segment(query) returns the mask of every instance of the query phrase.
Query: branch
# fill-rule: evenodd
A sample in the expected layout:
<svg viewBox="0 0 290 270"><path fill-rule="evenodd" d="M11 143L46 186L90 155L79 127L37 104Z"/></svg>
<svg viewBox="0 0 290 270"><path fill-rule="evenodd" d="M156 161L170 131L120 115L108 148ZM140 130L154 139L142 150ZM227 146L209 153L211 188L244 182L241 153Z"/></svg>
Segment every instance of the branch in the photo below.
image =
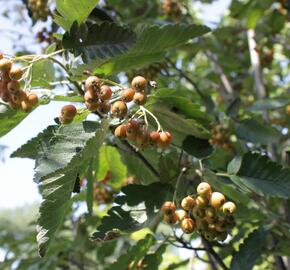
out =
<svg viewBox="0 0 290 270"><path fill-rule="evenodd" d="M202 241L206 249L215 260L222 268L222 269L227 270L228 270L227 266L225 265L223 261L216 252L213 248L210 242L203 237L202 236Z"/></svg>

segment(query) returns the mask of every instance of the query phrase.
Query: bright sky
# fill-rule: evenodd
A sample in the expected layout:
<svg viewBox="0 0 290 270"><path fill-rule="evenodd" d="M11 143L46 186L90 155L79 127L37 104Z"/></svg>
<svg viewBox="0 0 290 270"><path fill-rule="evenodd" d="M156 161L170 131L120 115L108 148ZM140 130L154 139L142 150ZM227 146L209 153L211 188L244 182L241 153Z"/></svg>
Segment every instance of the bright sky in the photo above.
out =
<svg viewBox="0 0 290 270"><path fill-rule="evenodd" d="M60 102L51 102L50 104L38 107L37 109L26 118L15 128L5 136L0 139L0 145L3 144L8 147L5 151L6 158L5 163L0 163L0 181L1 185L0 194L0 208L12 208L37 201L40 201L40 197L38 193L37 186L33 181L33 173L34 161L27 159L9 158L10 154L28 140L36 135L49 125L54 123L54 117L58 116L60 109L64 103ZM212 23L217 23L226 10L231 0L220 0L208 5L202 5L198 3L196 5L200 12L200 18L206 22L204 23L211 27L215 24ZM1 38L1 51L8 54L13 54L13 45L9 39ZM12 29L15 27L6 19L0 18L0 29ZM23 39L18 42L25 42ZM26 41L31 43L31 40Z"/></svg>

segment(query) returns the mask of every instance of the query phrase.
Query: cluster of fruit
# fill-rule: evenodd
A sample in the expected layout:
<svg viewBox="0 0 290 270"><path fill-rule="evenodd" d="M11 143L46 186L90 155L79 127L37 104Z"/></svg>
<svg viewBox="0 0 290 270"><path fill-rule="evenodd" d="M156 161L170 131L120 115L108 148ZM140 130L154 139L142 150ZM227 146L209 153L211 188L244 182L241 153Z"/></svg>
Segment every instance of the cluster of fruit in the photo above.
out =
<svg viewBox="0 0 290 270"><path fill-rule="evenodd" d="M168 18L175 20L179 20L181 18L182 14L181 8L180 4L178 0L164 0L163 2L162 9L164 13L165 14L166 14Z"/></svg>
<svg viewBox="0 0 290 270"><path fill-rule="evenodd" d="M149 132L147 123L145 126L144 122L137 118L129 117L129 110L127 104L132 101L137 105L141 105L145 104L147 97L146 93L148 82L143 76L137 76L133 78L130 88L122 88L120 93L117 94L117 97L112 98L113 92L109 86L102 84L102 80L95 76L89 76L85 82L85 92L84 96L85 104L88 110L102 114L107 114L110 112L112 117L119 118L123 122L115 128L114 133L115 136L121 139L127 139L136 144L138 148L143 149L151 144L163 149L168 148L171 142L172 137L169 132L160 130ZM68 124L72 122L77 112L76 108L72 105L67 105L62 108L59 119L62 124ZM129 118L124 120L127 116Z"/></svg>
<svg viewBox="0 0 290 270"><path fill-rule="evenodd" d="M0 53L0 74L1 78L0 83L0 97L3 101L8 103L11 109L21 109L26 112L31 110L38 102L38 98L36 94L32 93L27 93L21 89L20 83L19 81L22 77L23 73L22 69L18 67L13 67L12 61L3 57L3 54Z"/></svg>
<svg viewBox="0 0 290 270"><path fill-rule="evenodd" d="M31 12L32 17L37 20L40 19L38 20L46 21L48 16L49 16L48 1L49 0L28 0L28 7Z"/></svg>
<svg viewBox="0 0 290 270"><path fill-rule="evenodd" d="M225 150L232 150L233 148L232 144L230 140L230 134L228 130L224 127L222 125L218 124L219 125L214 126L212 130L211 131L211 138L209 141L210 144L215 145Z"/></svg>
<svg viewBox="0 0 290 270"><path fill-rule="evenodd" d="M41 43L45 43L50 44L55 43L57 47L56 51L57 50L61 48L61 41L55 37L53 31L48 31L47 28L43 27L41 31L37 32L36 37L38 42Z"/></svg>
<svg viewBox="0 0 290 270"><path fill-rule="evenodd" d="M161 210L164 216L164 221L169 224L176 224L178 221L183 233L190 234L196 231L209 241L215 241L213 240L223 241L226 239L229 232L235 225L234 213L236 212L236 205L231 201L226 202L225 196L221 193L217 192L213 192L211 187L207 182L202 182L197 187L197 195L194 197L188 196L183 199L181 203L181 209L176 210L176 206L174 202L168 201L164 203Z"/></svg>
<svg viewBox="0 0 290 270"><path fill-rule="evenodd" d="M117 137L121 139L127 139L132 142L136 144L139 149L144 149L150 145L155 145L160 148L164 149L169 147L172 139L172 135L167 131L153 131L149 132L146 126L144 126L142 122L137 119L131 119L126 123L120 125L115 129L114 134Z"/></svg>

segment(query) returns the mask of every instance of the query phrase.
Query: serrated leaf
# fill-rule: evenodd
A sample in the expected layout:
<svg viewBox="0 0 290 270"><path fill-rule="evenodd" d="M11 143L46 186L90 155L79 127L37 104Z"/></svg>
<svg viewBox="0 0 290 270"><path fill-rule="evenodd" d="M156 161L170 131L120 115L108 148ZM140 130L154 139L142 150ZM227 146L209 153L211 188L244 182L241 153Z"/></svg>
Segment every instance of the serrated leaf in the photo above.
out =
<svg viewBox="0 0 290 270"><path fill-rule="evenodd" d="M183 141L182 145L182 149L186 151L189 154L194 156L195 157L200 159L205 158L211 155L214 150L212 146L209 144L208 140L200 139L193 136L187 136Z"/></svg>
<svg viewBox="0 0 290 270"><path fill-rule="evenodd" d="M69 200L79 173L83 170L83 167L87 167L92 158L96 155L96 153L103 142L106 134L106 130L104 124L102 129L99 125L98 130L93 132L93 136L89 136L85 133L85 129L92 130L90 124L79 125L78 129L75 126L73 130L78 130L80 134L75 134L75 136L80 136L81 133L84 140L81 144L79 143L80 139L76 139L75 142L70 145L66 148L61 148L65 151L72 152L70 149L74 147L79 147L80 149L73 156L68 158L66 161L71 160L67 164L49 177L45 176L40 185L40 189L43 200L40 206L39 217L37 224L37 238L40 256L44 256L57 230L62 223L62 221L66 212L66 207L69 203ZM62 134L63 138L58 138L59 141L54 141L54 145L58 145L60 147L64 147L63 143L68 140L72 140L72 138L67 136L67 134L60 131L58 135ZM47 151L44 155L49 155ZM79 128L83 126L83 130ZM39 163L43 162L41 159Z"/></svg>
<svg viewBox="0 0 290 270"><path fill-rule="evenodd" d="M58 101L62 101L77 102L84 102L84 98L80 96L65 96L57 95L53 97L53 100Z"/></svg>
<svg viewBox="0 0 290 270"><path fill-rule="evenodd" d="M275 99L265 99L256 101L256 102L249 107L248 106L247 110L252 111L263 111L277 109L285 106L290 103L290 100L286 98L281 99L279 98Z"/></svg>
<svg viewBox="0 0 290 270"><path fill-rule="evenodd" d="M260 228L251 233L244 241L244 243L239 246L239 251L234 253L230 268L230 270L250 270L254 267L255 263L260 257L262 253L262 249L266 240L266 232L264 229Z"/></svg>
<svg viewBox="0 0 290 270"><path fill-rule="evenodd" d="M118 55L123 54L129 50L134 44L136 39L136 34L131 30L127 28L119 26L117 24L106 21L100 24L94 24L89 26L87 30L81 26L79 27L74 24L71 30L64 35L63 40L63 44L66 49L73 49L76 55L81 54L82 58L85 63L91 63L94 61L103 60L114 57Z"/></svg>
<svg viewBox="0 0 290 270"><path fill-rule="evenodd" d="M256 193L262 196L263 195L273 197L290 198L290 168L284 168L279 164L270 160L267 156L262 156L258 154L254 153L246 153L243 157L241 166L235 177L239 180L239 185Z"/></svg>
<svg viewBox="0 0 290 270"><path fill-rule="evenodd" d="M55 22L59 25L66 30L69 30L74 21L77 21L79 25L83 22L85 21L85 20L100 0L56 0L56 8L60 15L55 14L54 17Z"/></svg>
<svg viewBox="0 0 290 270"><path fill-rule="evenodd" d="M127 170L121 159L121 156L117 149L111 146L102 146L99 151L99 158L97 176L97 180L101 180L104 179L108 172L110 174L110 178L109 183L115 188L119 188L122 186L122 182L125 178L127 174Z"/></svg>
<svg viewBox="0 0 290 270"><path fill-rule="evenodd" d="M51 88L50 82L51 83L55 78L55 70L53 66L53 62L49 60L43 60L37 62L33 64L32 69L30 85L32 87L44 87Z"/></svg>
<svg viewBox="0 0 290 270"><path fill-rule="evenodd" d="M133 48L127 53L118 57L117 57L95 69L95 73L114 74L123 71L127 71L133 68L138 68L153 62L159 61L163 57L165 52L187 42L191 39L201 36L210 31L210 29L202 25L188 24L190 25L182 24L166 24L168 25L159 26L155 25L147 26L143 25L136 30L137 34L137 41Z"/></svg>
<svg viewBox="0 0 290 270"><path fill-rule="evenodd" d="M247 119L235 125L237 126L236 127L237 136L242 139L246 141L254 143L267 144L277 142L281 138L281 134L278 130L255 119Z"/></svg>
<svg viewBox="0 0 290 270"><path fill-rule="evenodd" d="M118 229L125 232L133 232L149 226L158 218L160 208L165 200L171 196L173 192L170 185L159 183L154 183L147 186L133 184L126 186L121 189L121 194L124 194L116 197L115 202L119 206L114 206L109 210L107 215L103 218L101 224L93 235L93 239L103 239L106 233L114 229Z"/></svg>
<svg viewBox="0 0 290 270"><path fill-rule="evenodd" d="M227 170L228 174L236 174L239 170L241 165L242 159L242 157L240 156L236 156L228 165Z"/></svg>
<svg viewBox="0 0 290 270"><path fill-rule="evenodd" d="M19 124L28 114L20 110L11 110L7 105L1 104L0 105L0 137L4 136L6 134Z"/></svg>
<svg viewBox="0 0 290 270"><path fill-rule="evenodd" d="M130 269L135 270L137 269L137 265L140 260L144 257L151 247L156 241L154 237L150 234L148 234L145 238L137 242L137 244L129 249L126 253L120 256L115 263L105 269L108 270L127 270L130 264Z"/></svg>

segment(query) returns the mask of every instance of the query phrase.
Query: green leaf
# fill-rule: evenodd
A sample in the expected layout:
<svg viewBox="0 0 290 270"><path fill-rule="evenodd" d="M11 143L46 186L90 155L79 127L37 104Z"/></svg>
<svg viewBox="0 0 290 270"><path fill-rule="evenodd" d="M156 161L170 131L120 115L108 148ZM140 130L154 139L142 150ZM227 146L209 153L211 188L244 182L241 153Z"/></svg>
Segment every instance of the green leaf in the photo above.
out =
<svg viewBox="0 0 290 270"><path fill-rule="evenodd" d="M100 0L56 0L56 8L60 15L55 14L54 17L55 22L59 25L66 30L69 30L74 21L76 21L79 25L86 20L86 19L91 12L95 7L99 1Z"/></svg>
<svg viewBox="0 0 290 270"><path fill-rule="evenodd" d="M130 269L135 270L137 269L137 265L140 260L144 257L151 247L151 246L155 244L156 240L151 234L147 234L149 235L146 235L145 239L139 240L136 245L132 247L124 254L119 257L116 262L115 262L110 266L105 269L108 270L127 270L129 266L130 265ZM132 266L129 264L133 262Z"/></svg>
<svg viewBox="0 0 290 270"><path fill-rule="evenodd" d="M166 244L163 244L159 246L157 250L149 254L146 254L142 262L143 268L145 270L159 270L160 264L162 263L163 255L166 250Z"/></svg>
<svg viewBox="0 0 290 270"><path fill-rule="evenodd" d="M240 156L236 156L228 165L227 170L228 174L234 174L238 173L239 170L241 165L242 159L242 157Z"/></svg>
<svg viewBox="0 0 290 270"><path fill-rule="evenodd" d="M65 33L63 40L63 44L66 49L73 49L76 55L82 54L82 58L85 63L90 63L114 57L118 55L123 54L129 50L134 44L136 39L136 35L134 32L127 28L119 26L117 24L109 22L102 22L104 23L90 25L88 29L83 25L79 27L74 24L69 32Z"/></svg>
<svg viewBox="0 0 290 270"><path fill-rule="evenodd" d="M214 150L212 146L209 144L208 140L200 139L193 136L187 136L183 141L182 146L183 150L184 150L189 154L199 159L201 159L210 156Z"/></svg>
<svg viewBox="0 0 290 270"><path fill-rule="evenodd" d="M30 86L33 87L44 87L51 88L50 82L51 83L55 78L55 70L53 64L53 62L49 60L43 60L37 62L33 64L32 69Z"/></svg>
<svg viewBox="0 0 290 270"><path fill-rule="evenodd" d="M99 160L97 168L97 180L101 180L104 179L108 172L109 174L110 172L110 185L111 185L116 188L120 188L122 185L122 183L125 178L127 174L127 170L121 159L121 156L117 149L111 146L105 146L105 145L100 148L99 153Z"/></svg>
<svg viewBox="0 0 290 270"><path fill-rule="evenodd" d="M254 143L267 144L277 142L281 138L281 134L278 130L255 119L246 119L236 125L237 136L241 139L245 140L246 141Z"/></svg>
<svg viewBox="0 0 290 270"><path fill-rule="evenodd" d="M107 215L103 218L101 224L93 235L93 239L103 239L106 233L107 232L116 229L126 232L131 232L139 230L145 227L153 226L157 220L159 220L160 209L164 201L174 193L170 185L159 183L154 183L147 186L131 184L126 186L121 189L121 194L115 199L115 203L119 206L114 206L109 210Z"/></svg>
<svg viewBox="0 0 290 270"><path fill-rule="evenodd" d="M256 102L249 107L248 106L247 110L252 111L261 111L272 110L280 108L285 106L290 103L290 100L286 98L278 98L276 99L265 99L256 101Z"/></svg>
<svg viewBox="0 0 290 270"><path fill-rule="evenodd" d="M192 24L187 25L185 24L169 24L161 26L153 25L149 26L143 25L136 30L137 34L137 41L133 48L127 53L118 57L117 57L95 69L95 73L114 74L123 71L127 71L133 68L138 68L160 60L164 57L165 52L187 42L191 39L201 36L210 31L210 29L205 26Z"/></svg>
<svg viewBox="0 0 290 270"><path fill-rule="evenodd" d="M266 233L264 229L260 228L250 234L244 241L244 243L239 246L239 251L234 253L230 268L230 270L251 270L254 266L256 261L260 258L262 253L262 249L266 240Z"/></svg>
<svg viewBox="0 0 290 270"><path fill-rule="evenodd" d="M44 173L45 178L40 185L40 189L43 200L40 206L39 217L37 224L37 238L40 256L44 256L57 230L61 224L66 212L66 209L69 204L69 200L79 173L83 170L83 167L87 168L92 158L94 158L99 148L103 143L106 133L105 124L102 128L98 127L97 131L95 126L95 132L89 132L92 127L89 123L84 123L84 125L80 124L70 129L74 138L69 136L66 131L60 130L56 137L50 139L55 142L52 146L57 146L44 153L40 161L36 161L37 166L50 166L50 168L44 171L51 171L55 164L51 166L51 162L57 163L59 158L62 165L61 169L57 168L58 172L55 172L49 177ZM42 164L43 160L51 156L58 147L63 151L67 151L69 157L67 158L57 155L51 160ZM76 154L72 149L74 148L79 148ZM83 141L79 138L75 138L80 135ZM86 132L92 133L90 137ZM71 144L67 143L70 139ZM69 159L71 163L67 163Z"/></svg>
<svg viewBox="0 0 290 270"><path fill-rule="evenodd" d="M65 96L57 95L53 97L53 100L58 101L62 101L77 102L84 102L84 98L80 96Z"/></svg>
<svg viewBox="0 0 290 270"><path fill-rule="evenodd" d="M167 267L166 270L173 270L180 269L180 267L185 266L189 263L189 260L185 260L177 263L174 263Z"/></svg>
<svg viewBox="0 0 290 270"><path fill-rule="evenodd" d="M4 136L6 134L19 124L28 114L20 110L11 110L7 105L1 104L0 105L0 137Z"/></svg>
<svg viewBox="0 0 290 270"><path fill-rule="evenodd" d="M237 177L239 181L239 185L256 193L260 195L264 195L272 197L290 198L290 168L284 168L279 164L270 160L267 156L262 156L258 154L254 153L246 153L243 157L241 166L235 177Z"/></svg>

